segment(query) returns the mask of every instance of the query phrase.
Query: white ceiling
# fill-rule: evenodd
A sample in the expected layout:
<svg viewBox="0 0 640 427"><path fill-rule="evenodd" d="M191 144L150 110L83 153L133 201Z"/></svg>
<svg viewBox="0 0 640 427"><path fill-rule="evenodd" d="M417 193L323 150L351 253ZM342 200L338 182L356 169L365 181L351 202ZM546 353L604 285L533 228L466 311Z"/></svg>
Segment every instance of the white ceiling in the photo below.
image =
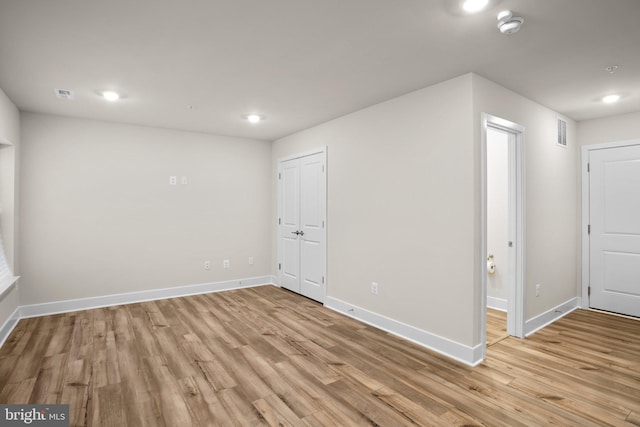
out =
<svg viewBox="0 0 640 427"><path fill-rule="evenodd" d="M456 0L0 0L0 86L21 110L272 140L373 104L472 71L579 121L640 110L640 0L493 0L488 10L476 15L462 14ZM496 14L505 8L526 19L521 31L509 37L496 30ZM103 101L96 91L113 88L126 96L116 104ZM268 117L264 123L250 125L240 117L253 111ZM598 99L612 92L623 93L623 99L615 105L603 105ZM54 88L70 89L76 93L73 102L56 98ZM612 76L604 68L614 64L620 67Z"/></svg>

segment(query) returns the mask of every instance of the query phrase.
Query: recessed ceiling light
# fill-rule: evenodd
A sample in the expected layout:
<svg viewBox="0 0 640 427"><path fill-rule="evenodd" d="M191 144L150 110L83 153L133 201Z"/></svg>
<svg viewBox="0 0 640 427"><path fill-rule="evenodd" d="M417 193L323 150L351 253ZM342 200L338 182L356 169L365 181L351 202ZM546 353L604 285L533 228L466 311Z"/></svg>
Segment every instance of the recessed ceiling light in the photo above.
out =
<svg viewBox="0 0 640 427"><path fill-rule="evenodd" d="M467 12L471 13L478 12L486 7L489 1L490 0L465 0L462 5L463 9Z"/></svg>
<svg viewBox="0 0 640 427"><path fill-rule="evenodd" d="M614 94L606 96L605 95L602 99L603 102L609 104L619 101L620 97L620 95Z"/></svg>
<svg viewBox="0 0 640 427"><path fill-rule="evenodd" d="M255 114L246 114L248 115L244 115L243 118L253 124L258 123L265 120L267 118L266 117L261 115Z"/></svg>
<svg viewBox="0 0 640 427"><path fill-rule="evenodd" d="M112 102L117 101L120 97L120 96L117 92L111 91L104 91L103 90L102 95L107 101L111 101Z"/></svg>

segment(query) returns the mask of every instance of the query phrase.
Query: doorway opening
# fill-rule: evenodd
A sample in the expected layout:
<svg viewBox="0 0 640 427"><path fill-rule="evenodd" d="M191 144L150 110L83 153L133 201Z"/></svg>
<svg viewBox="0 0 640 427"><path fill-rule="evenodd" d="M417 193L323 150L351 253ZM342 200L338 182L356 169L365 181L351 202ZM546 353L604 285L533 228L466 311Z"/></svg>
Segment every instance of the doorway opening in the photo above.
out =
<svg viewBox="0 0 640 427"><path fill-rule="evenodd" d="M518 124L487 114L482 114L482 205L481 274L482 294L481 298L483 359L486 355L486 347L503 339L508 336L524 337L524 275L525 271L524 256L524 128Z"/></svg>

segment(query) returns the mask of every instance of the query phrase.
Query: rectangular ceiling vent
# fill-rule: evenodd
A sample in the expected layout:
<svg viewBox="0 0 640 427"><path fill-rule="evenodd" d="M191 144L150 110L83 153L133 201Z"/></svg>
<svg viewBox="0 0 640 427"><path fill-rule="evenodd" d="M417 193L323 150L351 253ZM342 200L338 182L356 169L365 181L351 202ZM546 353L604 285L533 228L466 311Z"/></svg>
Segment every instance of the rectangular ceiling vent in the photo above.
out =
<svg viewBox="0 0 640 427"><path fill-rule="evenodd" d="M74 98L74 94L71 90L61 89L55 89L55 92L58 98L67 100L71 100Z"/></svg>
<svg viewBox="0 0 640 427"><path fill-rule="evenodd" d="M566 129L566 121L563 120L559 118L557 120L557 145L567 148Z"/></svg>

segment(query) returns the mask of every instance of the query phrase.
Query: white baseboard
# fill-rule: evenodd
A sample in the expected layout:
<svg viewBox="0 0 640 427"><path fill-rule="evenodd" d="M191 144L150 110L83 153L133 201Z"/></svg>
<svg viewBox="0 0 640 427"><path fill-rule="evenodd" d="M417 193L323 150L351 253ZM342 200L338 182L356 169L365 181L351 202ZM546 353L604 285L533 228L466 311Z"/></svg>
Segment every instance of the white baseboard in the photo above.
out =
<svg viewBox="0 0 640 427"><path fill-rule="evenodd" d="M84 310L104 307L142 302L222 291L258 286L272 283L271 275L259 277L194 285L135 292L71 300L29 305L20 307L20 318L25 318Z"/></svg>
<svg viewBox="0 0 640 427"><path fill-rule="evenodd" d="M414 327L342 301L338 299L327 296L324 305L328 308L400 337L456 360L470 366L475 366L482 362L482 347L480 344L474 347L467 346Z"/></svg>
<svg viewBox="0 0 640 427"><path fill-rule="evenodd" d="M0 329L0 348L2 347L6 340L17 324L20 319L20 307L17 307L10 317L7 319Z"/></svg>
<svg viewBox="0 0 640 427"><path fill-rule="evenodd" d="M508 308L507 300L505 299L487 296L487 307L493 309L506 312Z"/></svg>
<svg viewBox="0 0 640 427"><path fill-rule="evenodd" d="M278 287L281 287L280 281L278 276L273 276L272 274L271 279L271 284L272 284Z"/></svg>
<svg viewBox="0 0 640 427"><path fill-rule="evenodd" d="M529 336L561 318L573 311L579 308L579 298L575 297L545 312L526 321L524 329L525 337Z"/></svg>

